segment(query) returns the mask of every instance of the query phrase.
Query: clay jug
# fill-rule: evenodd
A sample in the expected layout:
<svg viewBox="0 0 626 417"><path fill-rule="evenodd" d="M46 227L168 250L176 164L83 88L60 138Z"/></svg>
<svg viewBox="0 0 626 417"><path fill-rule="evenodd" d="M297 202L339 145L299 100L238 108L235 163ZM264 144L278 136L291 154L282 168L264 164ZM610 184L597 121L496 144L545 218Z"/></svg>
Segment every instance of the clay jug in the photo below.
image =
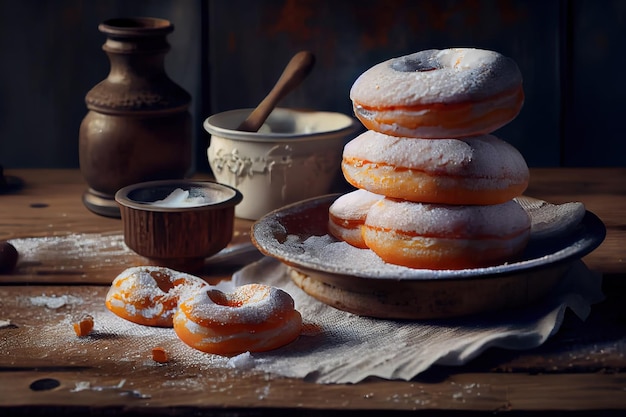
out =
<svg viewBox="0 0 626 417"><path fill-rule="evenodd" d="M97 29L108 37L102 48L109 58L110 70L107 78L96 85L86 94L85 100L88 111L81 124L79 134L79 159L81 171L89 187L83 196L83 201L87 208L98 214L111 217L120 217L119 209L114 199L115 192L124 186L151 180L183 178L191 174L192 159L191 120L189 109L191 96L167 76L164 66L165 55L171 49L166 36L174 30L173 24L167 20L155 18L121 18L104 21Z"/></svg>

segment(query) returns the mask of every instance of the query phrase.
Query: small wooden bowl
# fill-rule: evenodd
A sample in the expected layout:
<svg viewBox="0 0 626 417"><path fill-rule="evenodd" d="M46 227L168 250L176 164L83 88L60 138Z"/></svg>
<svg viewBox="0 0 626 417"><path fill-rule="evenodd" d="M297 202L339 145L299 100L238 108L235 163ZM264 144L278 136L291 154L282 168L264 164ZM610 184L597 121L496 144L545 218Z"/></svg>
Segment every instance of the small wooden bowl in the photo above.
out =
<svg viewBox="0 0 626 417"><path fill-rule="evenodd" d="M124 230L124 241L128 247L148 260L150 264L191 272L202 269L205 258L212 256L227 246L233 237L234 215L234 208L243 198L241 193L233 188L216 182L183 180L164 180L139 183L122 188L115 194L115 199L119 206ZM181 200L162 202L175 191L189 192L189 197Z"/></svg>

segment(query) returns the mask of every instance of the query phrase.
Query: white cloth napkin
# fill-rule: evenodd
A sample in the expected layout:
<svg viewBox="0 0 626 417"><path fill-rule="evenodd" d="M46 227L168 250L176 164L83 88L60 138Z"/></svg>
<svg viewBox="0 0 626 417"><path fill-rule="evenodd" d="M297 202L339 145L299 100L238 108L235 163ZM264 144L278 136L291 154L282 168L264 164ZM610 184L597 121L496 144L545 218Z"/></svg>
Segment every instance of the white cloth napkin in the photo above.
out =
<svg viewBox="0 0 626 417"><path fill-rule="evenodd" d="M490 347L510 349L528 349L539 346L559 329L565 312L568 307L583 321L588 316L591 304L602 301L601 276L588 270L582 261L575 262L558 287L540 303L518 310L453 319L421 321L405 321L385 320L362 317L333 308L306 294L289 279L287 266L272 258L264 258L239 271L233 276L232 284L239 285L258 282L282 288L294 297L296 307L303 315L304 329L301 337L291 344L272 352L254 353L246 360L255 368L287 377L302 378L319 383L356 383L371 376L389 379L410 380L434 364L449 365L463 365Z"/></svg>

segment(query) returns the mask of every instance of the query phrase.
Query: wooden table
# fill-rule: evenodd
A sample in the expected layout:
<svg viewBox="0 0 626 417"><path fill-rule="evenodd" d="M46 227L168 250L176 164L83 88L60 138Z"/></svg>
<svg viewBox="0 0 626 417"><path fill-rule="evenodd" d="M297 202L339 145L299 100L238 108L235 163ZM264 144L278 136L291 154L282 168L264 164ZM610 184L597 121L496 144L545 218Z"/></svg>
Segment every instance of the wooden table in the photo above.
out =
<svg viewBox="0 0 626 417"><path fill-rule="evenodd" d="M594 307L585 323L568 315L560 331L539 348L518 352L491 349L467 365L460 367L434 367L408 382L373 379L351 385L322 385L294 379L242 374L232 370L220 370L201 376L194 371L165 366L146 366L144 358L129 362L117 362L99 348L75 356L69 346L67 355L35 355L26 340L18 354L0 351L0 415L81 414L107 415L111 414L196 415L312 415L381 413L387 415L409 411L440 415L455 412L465 415L487 415L506 411L508 415L525 415L530 412L571 412L577 415L626 415L626 168L601 169L531 169L531 185L525 194L554 203L580 201L606 223L607 235L604 244L583 259L589 268L604 273L603 287L607 299ZM111 280L126 267L141 263L141 258L132 253L95 253L85 246L78 255L40 252L40 259L21 261L12 273L0 276L0 320L9 318L12 324L0 329L0 348L25 331L36 336L38 327L62 313L36 314L21 301L24 297L70 293L86 301L81 308L88 311L92 303L101 303ZM121 220L98 216L84 208L80 198L86 187L78 170L9 170L4 174L23 180L22 189L0 195L0 240L19 239L46 239L51 243L69 235L82 236L90 243L99 235L104 242L118 239L121 233ZM214 265L204 277L210 280L223 279L252 259L246 256ZM233 243L248 241L250 221L237 220ZM76 390L84 382L99 389ZM182 382L194 380L203 384L192 386ZM107 338L103 336L99 343L107 345Z"/></svg>

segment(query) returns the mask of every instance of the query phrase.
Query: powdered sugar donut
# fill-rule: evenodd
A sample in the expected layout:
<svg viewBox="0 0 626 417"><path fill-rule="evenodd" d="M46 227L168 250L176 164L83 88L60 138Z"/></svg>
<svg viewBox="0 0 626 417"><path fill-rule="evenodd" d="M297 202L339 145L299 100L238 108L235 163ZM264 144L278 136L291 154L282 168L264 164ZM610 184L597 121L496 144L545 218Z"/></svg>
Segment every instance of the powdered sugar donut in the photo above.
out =
<svg viewBox="0 0 626 417"><path fill-rule="evenodd" d="M205 281L198 277L163 267L149 266L128 268L114 279L105 299L105 304L108 309L118 316L135 323L143 325L162 327L173 327L173 315L177 309L179 299L189 292L196 291L208 285Z"/></svg>
<svg viewBox="0 0 626 417"><path fill-rule="evenodd" d="M294 302L289 294L275 287L259 284L249 284L235 288L234 292L228 294L215 289L208 289L199 291L180 303L179 308L174 317L174 329L179 338L188 345L203 352L225 355L234 355L245 352L265 351L275 349L291 342L297 338L301 331L302 321L300 313L294 308Z"/></svg>
<svg viewBox="0 0 626 417"><path fill-rule="evenodd" d="M338 197L329 208L329 216L328 229L330 233L337 238L346 242L353 246L360 248L367 248L362 237L361 230L370 207L376 202L385 197L375 194L363 189L359 189Z"/></svg>
<svg viewBox="0 0 626 417"><path fill-rule="evenodd" d="M367 128L391 135L422 138L442 138L463 137L493 132L515 118L523 105L524 98L521 73L514 61L496 52L469 48L427 50L389 60L376 65L359 76L352 86L350 93L355 115Z"/></svg>
<svg viewBox="0 0 626 417"><path fill-rule="evenodd" d="M423 204L385 198L374 204L369 210L363 229L363 238L368 247L386 262L418 269L460 269L491 266L511 260L522 252L529 239L531 222L526 212L519 204L512 200L502 204L483 206L460 206Z"/></svg>
<svg viewBox="0 0 626 417"><path fill-rule="evenodd" d="M492 135L475 136L462 139L419 139L395 137L372 131L367 131L349 142L343 149L342 168L345 179L354 186L381 195L418 202L467 205L482 205L502 203L522 194L528 185L529 171L524 158L516 148Z"/></svg>

